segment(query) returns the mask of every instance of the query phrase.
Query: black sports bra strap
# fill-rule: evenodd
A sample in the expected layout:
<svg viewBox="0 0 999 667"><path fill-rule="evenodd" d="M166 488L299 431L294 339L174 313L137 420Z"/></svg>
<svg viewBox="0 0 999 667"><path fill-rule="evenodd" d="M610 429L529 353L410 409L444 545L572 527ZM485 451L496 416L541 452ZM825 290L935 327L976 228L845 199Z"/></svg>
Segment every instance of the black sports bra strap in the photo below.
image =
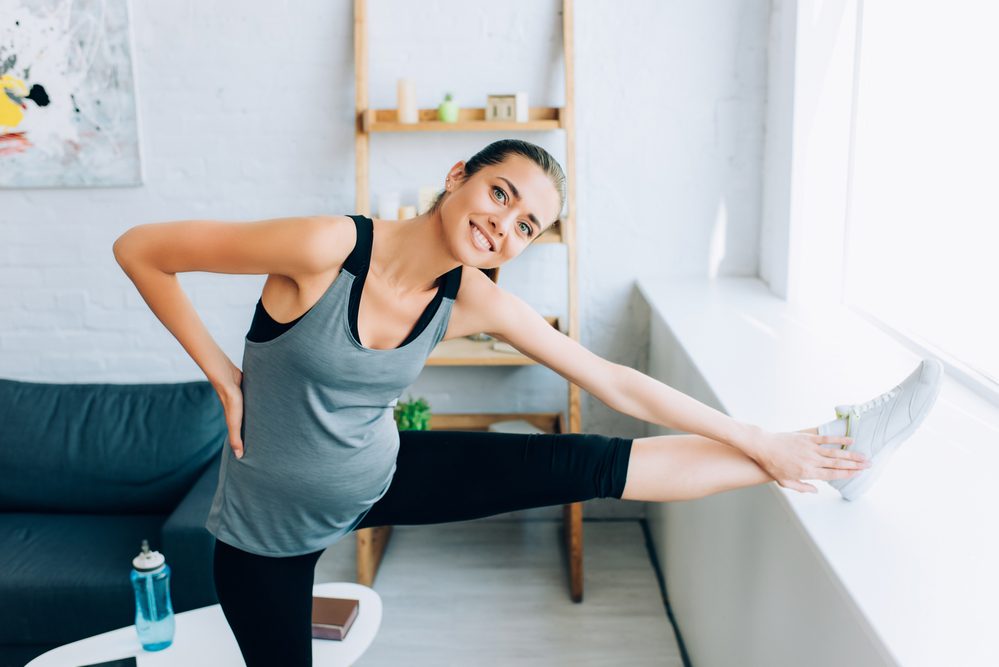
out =
<svg viewBox="0 0 999 667"><path fill-rule="evenodd" d="M348 215L354 220L356 229L356 243L342 266L354 276L363 275L369 266L372 248L373 234L373 221L368 217L361 215Z"/></svg>
<svg viewBox="0 0 999 667"><path fill-rule="evenodd" d="M459 265L446 274L445 280L446 280L444 293L443 296L455 300L459 290L462 273L462 265Z"/></svg>

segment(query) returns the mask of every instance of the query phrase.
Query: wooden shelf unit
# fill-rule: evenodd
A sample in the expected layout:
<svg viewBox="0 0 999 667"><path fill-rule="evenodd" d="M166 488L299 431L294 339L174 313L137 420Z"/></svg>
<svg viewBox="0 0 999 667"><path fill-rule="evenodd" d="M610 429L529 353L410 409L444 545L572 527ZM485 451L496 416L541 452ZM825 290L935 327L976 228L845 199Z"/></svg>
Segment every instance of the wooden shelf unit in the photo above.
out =
<svg viewBox="0 0 999 667"><path fill-rule="evenodd" d="M564 333L579 341L577 261L575 225L575 164L573 0L562 0L562 27L565 82L565 101L562 107L531 107L527 122L486 121L484 108L461 108L456 124L438 121L436 109L419 109L418 122L411 124L399 123L396 109L370 109L368 103L367 0L354 0L356 213L370 215L369 164L371 134L381 132L528 132L562 130L565 134L566 215L531 243L564 243L567 249L568 302ZM484 430L493 420L523 418L550 432L581 432L580 392L578 385L568 382L567 418L561 413L484 413L460 415L432 415L430 429ZM462 338L442 341L430 355L426 365L447 366L512 366L537 364L521 353L514 354L490 349L491 342ZM574 602L581 602L583 593L582 503L575 502L563 506L563 538L568 569L570 596ZM357 579L360 584L372 585L392 528L387 526L357 530ZM494 281L498 281L498 269L484 270ZM552 325L561 328L557 318L546 317Z"/></svg>

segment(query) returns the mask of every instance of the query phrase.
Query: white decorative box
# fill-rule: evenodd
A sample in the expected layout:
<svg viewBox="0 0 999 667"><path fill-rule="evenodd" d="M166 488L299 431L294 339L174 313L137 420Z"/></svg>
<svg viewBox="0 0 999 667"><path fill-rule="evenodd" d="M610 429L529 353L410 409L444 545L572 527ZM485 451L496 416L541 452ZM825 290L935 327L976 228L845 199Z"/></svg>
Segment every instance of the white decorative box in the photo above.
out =
<svg viewBox="0 0 999 667"><path fill-rule="evenodd" d="M488 95L484 118L488 121L527 122L529 118L527 95L524 91L512 94Z"/></svg>

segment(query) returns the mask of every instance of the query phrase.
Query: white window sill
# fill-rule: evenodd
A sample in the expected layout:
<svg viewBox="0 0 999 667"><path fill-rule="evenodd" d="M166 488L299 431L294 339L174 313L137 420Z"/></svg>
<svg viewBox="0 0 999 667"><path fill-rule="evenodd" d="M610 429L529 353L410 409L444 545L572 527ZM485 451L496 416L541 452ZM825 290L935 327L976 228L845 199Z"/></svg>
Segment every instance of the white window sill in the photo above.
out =
<svg viewBox="0 0 999 667"><path fill-rule="evenodd" d="M999 665L999 640L995 634L999 617L999 496L999 409L948 377L933 411L918 431L896 451L884 472L864 496L854 502L844 501L830 485L815 479L819 494L801 493L772 484L766 485L783 500L881 642L901 665ZM661 282L639 281L639 288L655 311L662 317L729 416L774 431L804 429L835 418L834 404L864 402L894 386L914 369L920 358L869 322L841 306L822 304L817 308L793 306L772 294L763 282L755 278L674 278Z"/></svg>

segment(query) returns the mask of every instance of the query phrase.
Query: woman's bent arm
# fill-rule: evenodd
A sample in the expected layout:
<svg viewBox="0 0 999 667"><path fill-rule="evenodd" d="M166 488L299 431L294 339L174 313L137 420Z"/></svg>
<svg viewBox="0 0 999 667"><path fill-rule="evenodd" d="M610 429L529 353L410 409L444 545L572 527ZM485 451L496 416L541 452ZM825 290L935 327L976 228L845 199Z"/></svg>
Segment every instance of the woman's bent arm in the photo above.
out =
<svg viewBox="0 0 999 667"><path fill-rule="evenodd" d="M153 312L194 360L213 384L230 381L235 366L212 338L176 278L176 273L190 271L242 274L276 274L289 277L296 282L321 272L343 261L345 252L352 246L352 227L343 224L344 216L315 216L270 219L254 222L230 222L195 220L144 224L129 229L116 240L113 247L116 260L132 281Z"/></svg>
<svg viewBox="0 0 999 667"><path fill-rule="evenodd" d="M118 258L120 264L154 314L178 341L216 387L232 380L234 365L209 333L180 284L175 274L164 272L151 266Z"/></svg>
<svg viewBox="0 0 999 667"><path fill-rule="evenodd" d="M113 248L116 260L132 281L151 310L194 360L213 384L231 381L234 365L212 338L176 278L176 273L187 271L252 274L279 274L295 279L320 271L340 253L330 250L330 244L344 246L331 236L343 233L329 218L309 218L285 218L246 223L190 220L139 225L128 230L115 241Z"/></svg>

